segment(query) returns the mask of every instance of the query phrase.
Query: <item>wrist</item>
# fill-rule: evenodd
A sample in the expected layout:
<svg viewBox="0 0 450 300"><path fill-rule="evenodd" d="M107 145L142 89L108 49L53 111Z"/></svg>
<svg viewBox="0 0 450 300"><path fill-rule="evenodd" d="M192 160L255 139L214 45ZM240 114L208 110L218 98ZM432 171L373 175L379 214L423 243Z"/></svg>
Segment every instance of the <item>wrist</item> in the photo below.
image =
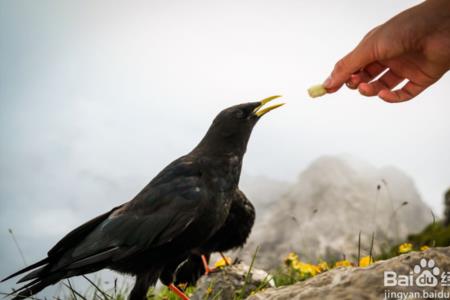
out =
<svg viewBox="0 0 450 300"><path fill-rule="evenodd" d="M450 1L448 0L427 0L421 4L426 12L429 16L439 20L439 22L444 22L448 24L449 23L450 15Z"/></svg>
<svg viewBox="0 0 450 300"><path fill-rule="evenodd" d="M422 3L428 5L441 9L439 10L447 10L447 13L450 13L449 11L450 9L450 1L446 0L427 0Z"/></svg>
<svg viewBox="0 0 450 300"><path fill-rule="evenodd" d="M428 17L430 24L425 40L424 38L423 48L424 52L429 58L438 63L447 70L450 69L450 53L448 50L450 47L450 0L428 0L424 3L427 5Z"/></svg>
<svg viewBox="0 0 450 300"><path fill-rule="evenodd" d="M411 13L408 17L414 20L411 24L415 24L413 26L412 34L415 34L418 39L416 44L422 46L431 38L433 38L437 35L450 34L450 0L427 0L411 9Z"/></svg>

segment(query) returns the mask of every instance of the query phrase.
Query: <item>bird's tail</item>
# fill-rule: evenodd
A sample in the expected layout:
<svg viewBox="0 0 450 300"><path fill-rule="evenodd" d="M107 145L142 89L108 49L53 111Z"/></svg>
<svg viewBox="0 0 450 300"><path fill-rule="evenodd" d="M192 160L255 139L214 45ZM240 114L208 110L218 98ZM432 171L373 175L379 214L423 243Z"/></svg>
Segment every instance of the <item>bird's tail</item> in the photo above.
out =
<svg viewBox="0 0 450 300"><path fill-rule="evenodd" d="M42 279L38 278L28 283L16 290L12 293L7 296L13 296L12 300L22 300L26 298L31 297L39 292L46 287L55 283L61 279L61 277L55 274L52 276L50 276Z"/></svg>
<svg viewBox="0 0 450 300"><path fill-rule="evenodd" d="M11 278L24 273L42 266L48 264L49 260L48 257L46 258L41 260L20 270L0 280L0 283L5 281Z"/></svg>
<svg viewBox="0 0 450 300"><path fill-rule="evenodd" d="M76 257L73 257L73 252L76 247L80 245L80 242L107 218L111 212L110 211L91 220L70 232L62 239L48 252L48 256L42 260L16 272L0 281L1 282L5 281L13 277L26 273L17 283L27 282L26 284L15 291L10 296L15 297L12 299L21 299L32 296L46 287L55 283L60 280L65 278L99 270L104 267L106 263L111 261L111 259L120 249L117 247L107 247L107 248L80 254Z"/></svg>
<svg viewBox="0 0 450 300"><path fill-rule="evenodd" d="M30 281L18 289L6 296L13 297L12 300L24 299L30 297L34 295L46 287L55 283L61 279L65 278L65 272L60 272L62 271L51 273L46 271L50 263L48 257L16 272L5 278L0 281L1 282L5 281L11 278L24 273L30 272L27 274L18 281L18 283Z"/></svg>

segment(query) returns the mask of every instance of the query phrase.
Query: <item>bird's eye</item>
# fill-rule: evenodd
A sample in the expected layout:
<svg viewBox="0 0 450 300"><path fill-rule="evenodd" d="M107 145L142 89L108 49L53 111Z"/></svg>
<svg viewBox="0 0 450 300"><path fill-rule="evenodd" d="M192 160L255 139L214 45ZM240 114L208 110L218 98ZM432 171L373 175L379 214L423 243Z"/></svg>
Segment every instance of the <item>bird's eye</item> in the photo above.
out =
<svg viewBox="0 0 450 300"><path fill-rule="evenodd" d="M243 111L239 109L239 111L238 109L235 113L236 118L239 118L240 119L244 117L244 113Z"/></svg>

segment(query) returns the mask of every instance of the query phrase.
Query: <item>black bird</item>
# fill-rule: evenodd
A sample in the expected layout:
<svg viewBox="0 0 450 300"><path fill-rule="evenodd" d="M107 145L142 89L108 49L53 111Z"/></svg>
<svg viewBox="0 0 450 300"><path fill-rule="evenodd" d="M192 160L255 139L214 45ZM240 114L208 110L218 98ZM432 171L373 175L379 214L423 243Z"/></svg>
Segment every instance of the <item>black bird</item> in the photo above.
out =
<svg viewBox="0 0 450 300"><path fill-rule="evenodd" d="M194 285L203 274L207 274L212 271L208 266L210 253L217 252L221 253L230 250L241 247L244 245L251 232L255 219L255 210L252 204L241 190L237 188L232 198L232 202L228 216L224 224L201 248L203 255L191 254L188 259L179 265L174 272L173 270L166 270L170 275L176 284L185 283L189 285Z"/></svg>
<svg viewBox="0 0 450 300"><path fill-rule="evenodd" d="M224 225L200 248L205 253L220 252L224 252L235 248L242 247L245 243L250 233L254 223L255 217L255 211L254 207L241 190L237 188L234 193L229 213Z"/></svg>
<svg viewBox="0 0 450 300"><path fill-rule="evenodd" d="M187 299L172 283L173 275L178 265L193 254L200 255L210 248L208 244L226 223L235 196L240 193L238 186L243 157L253 128L262 115L282 105L279 103L263 109L263 105L280 96L273 96L258 102L241 104L223 110L214 120L203 139L190 153L175 160L165 168L139 193L131 200L91 220L70 232L49 251L46 258L11 275L3 280L28 272L18 283L28 282L14 292L14 300L31 296L62 279L93 272L106 268L136 276L136 283L129 296L129 300L144 300L149 287L155 284L159 278L182 298Z"/></svg>

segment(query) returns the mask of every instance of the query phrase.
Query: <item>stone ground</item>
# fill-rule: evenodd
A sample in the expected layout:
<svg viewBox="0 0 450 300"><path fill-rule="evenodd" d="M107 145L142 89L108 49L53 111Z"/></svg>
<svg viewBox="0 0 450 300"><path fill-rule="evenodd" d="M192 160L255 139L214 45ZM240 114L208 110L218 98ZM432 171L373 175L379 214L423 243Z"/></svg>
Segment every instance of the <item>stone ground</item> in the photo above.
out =
<svg viewBox="0 0 450 300"><path fill-rule="evenodd" d="M443 248L433 248L420 252L412 252L387 260L378 262L368 267L363 268L355 267L343 267L334 269L293 285L276 288L270 287L249 296L251 290L256 289L269 280L268 287L272 283L266 272L261 270L252 270L252 276L246 276L248 272L248 266L241 264L225 268L222 272L215 273L203 278L199 281L196 293L192 296L192 300L206 299L225 300L238 299L259 300L296 300L323 299L327 300L366 299L398 299L400 293L407 293L410 299L433 299L450 299L450 247ZM408 286L403 286L384 287L384 271L391 271L399 275L412 275L414 283ZM444 285L447 279L448 286ZM429 280L427 285L425 278ZM448 273L449 277L444 276ZM420 277L421 281L416 280Z"/></svg>

